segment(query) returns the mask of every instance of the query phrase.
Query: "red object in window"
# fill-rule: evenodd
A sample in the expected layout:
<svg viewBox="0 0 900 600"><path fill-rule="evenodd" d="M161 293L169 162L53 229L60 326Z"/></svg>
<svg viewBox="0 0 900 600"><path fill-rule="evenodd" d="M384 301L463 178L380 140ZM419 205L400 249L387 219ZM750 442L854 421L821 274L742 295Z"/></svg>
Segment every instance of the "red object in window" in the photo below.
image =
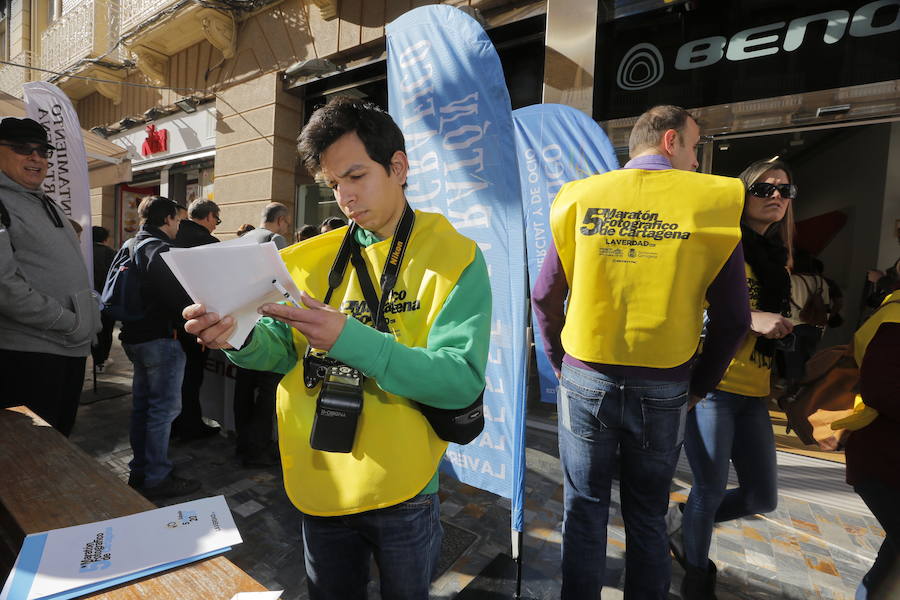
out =
<svg viewBox="0 0 900 600"><path fill-rule="evenodd" d="M820 254L843 228L848 220L848 215L842 211L832 211L796 222L796 231L795 246L804 250L816 256Z"/></svg>
<svg viewBox="0 0 900 600"><path fill-rule="evenodd" d="M156 125L148 124L145 129L147 133L147 137L142 145L141 153L145 157L156 153L168 150L167 129L156 130Z"/></svg>

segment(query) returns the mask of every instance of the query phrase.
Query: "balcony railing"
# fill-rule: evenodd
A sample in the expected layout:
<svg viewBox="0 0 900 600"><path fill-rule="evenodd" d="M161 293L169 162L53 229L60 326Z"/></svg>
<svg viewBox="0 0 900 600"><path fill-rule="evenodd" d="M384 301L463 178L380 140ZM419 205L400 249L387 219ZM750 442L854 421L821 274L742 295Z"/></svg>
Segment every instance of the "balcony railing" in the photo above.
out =
<svg viewBox="0 0 900 600"><path fill-rule="evenodd" d="M22 67L11 65L0 65L0 90L21 99L23 95L23 84L30 80L28 69ZM31 53L27 51L10 58L9 61L18 65L31 65Z"/></svg>
<svg viewBox="0 0 900 600"><path fill-rule="evenodd" d="M61 71L85 58L96 58L107 54L112 48L119 33L119 6L117 0L81 0L48 27L41 36L41 50L40 67L52 71ZM106 56L106 60L117 60L117 56ZM49 73L43 73L42 77L46 79L53 75Z"/></svg>
<svg viewBox="0 0 900 600"><path fill-rule="evenodd" d="M182 0L120 0L122 12L121 28L122 32L128 32L155 15L174 5L178 4Z"/></svg>

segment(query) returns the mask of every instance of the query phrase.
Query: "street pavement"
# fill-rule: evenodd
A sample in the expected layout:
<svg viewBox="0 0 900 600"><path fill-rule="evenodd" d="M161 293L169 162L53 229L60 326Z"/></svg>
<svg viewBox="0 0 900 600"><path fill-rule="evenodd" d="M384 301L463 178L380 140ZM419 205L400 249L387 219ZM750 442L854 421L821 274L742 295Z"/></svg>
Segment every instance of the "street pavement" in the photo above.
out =
<svg viewBox="0 0 900 600"><path fill-rule="evenodd" d="M799 493L794 490L780 495L777 511L722 524L716 528L710 556L719 566L717 597L721 600L811 599L852 600L858 583L871 564L885 534L874 518L862 507L850 488L833 490L826 505L816 502L816 494ZM284 589L283 600L307 599L298 514L285 495L279 468L244 468L235 457L233 438L221 435L208 439L172 445L170 453L181 476L200 479L203 487L194 495L166 501L172 504L195 498L224 494L244 540L226 556L271 590ZM511 553L510 502L442 475L441 488L441 516L445 534L439 572L430 592L433 600L449 600L469 586L465 600L513 598L513 581L488 586L492 591L471 592L473 588L485 589L476 578L498 555ZM527 462L522 598L537 600L559 598L562 488L555 429L555 407L530 401L526 456ZM126 481L131 453L128 440L131 365L116 341L108 370L99 376L96 394L89 370L77 423L70 439ZM604 598L623 598L625 536L618 501L618 489L614 487L609 529ZM689 493L690 473L682 460L671 490L673 501L684 501ZM804 476L812 480L834 466L806 458ZM674 560L670 598L679 599L678 589L683 572ZM881 598L900 598L900 574L895 574L890 589ZM373 563L369 597L377 599L377 569ZM780 460L780 480L795 476L783 474Z"/></svg>

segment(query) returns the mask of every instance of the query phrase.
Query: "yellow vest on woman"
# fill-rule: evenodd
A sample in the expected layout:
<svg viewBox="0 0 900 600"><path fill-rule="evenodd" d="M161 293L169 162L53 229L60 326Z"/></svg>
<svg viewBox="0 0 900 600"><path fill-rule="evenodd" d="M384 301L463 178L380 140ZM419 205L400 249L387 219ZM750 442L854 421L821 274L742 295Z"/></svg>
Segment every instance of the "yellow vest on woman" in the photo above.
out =
<svg viewBox="0 0 900 600"><path fill-rule="evenodd" d="M308 444L320 385L310 391L303 383L302 358L282 380L276 397L280 447L286 491L294 505L304 513L321 516L346 515L395 505L416 495L430 482L447 447L410 400L385 392L371 379L365 380L363 409L359 419L352 453L333 453L314 450ZM410 347L426 347L431 326L462 273L475 258L475 243L458 233L442 215L417 212L415 224L387 312L391 332L400 343ZM323 300L328 288L327 276L346 230L342 228L288 248L280 254L298 287ZM371 323L355 270L349 264L343 282L333 293L330 304L348 315L362 316L365 323ZM368 265L370 277L380 296L379 280L391 245L391 237L361 249ZM299 358L303 356L308 341L293 328L294 344Z"/></svg>
<svg viewBox="0 0 900 600"><path fill-rule="evenodd" d="M746 338L730 363L717 388L724 391L751 397L765 397L769 395L770 391L771 367L773 359L754 352L757 338L752 332L748 332ZM745 269L748 286L751 310L759 310L760 286L750 266L745 263Z"/></svg>
<svg viewBox="0 0 900 600"><path fill-rule="evenodd" d="M858 366L862 366L863 359L866 349L879 328L884 323L900 323L900 290L896 290L887 296L882 303L879 309L872 314L854 334L854 357Z"/></svg>
<svg viewBox="0 0 900 600"><path fill-rule="evenodd" d="M855 333L853 341L854 358L857 364L861 368L868 346L882 324L887 323L900 323L900 289L888 295L884 300L878 310L871 315ZM847 417L831 422L832 430L846 429L854 431L864 428L873 422L879 415L878 411L864 404L864 400L860 394L856 394L853 413Z"/></svg>
<svg viewBox="0 0 900 600"><path fill-rule="evenodd" d="M743 206L744 190L740 180L677 170L658 170L623 169L568 183L561 189L551 207L550 223L553 237L571 291L561 340L566 353L582 361L669 369L688 361L698 349L706 291L740 241L739 221Z"/></svg>

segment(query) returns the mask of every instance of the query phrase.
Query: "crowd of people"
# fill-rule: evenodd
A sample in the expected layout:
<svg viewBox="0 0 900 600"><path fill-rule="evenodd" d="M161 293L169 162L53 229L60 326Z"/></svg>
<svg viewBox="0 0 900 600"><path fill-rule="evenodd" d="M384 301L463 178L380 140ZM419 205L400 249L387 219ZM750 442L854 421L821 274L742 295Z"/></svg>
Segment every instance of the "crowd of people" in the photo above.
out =
<svg viewBox="0 0 900 600"><path fill-rule="evenodd" d="M236 235L276 246L302 295L299 303L263 304L262 317L239 350L229 344L236 320L193 303L161 257L170 249L219 243L220 207L206 198L181 207L167 197L149 196L140 203L141 230L116 253L106 229L94 226L94 290L81 260L76 233L57 204L40 189L53 149L42 126L26 118L0 121L0 394L4 406L25 403L66 436L73 428L88 353L100 373L107 365L115 322L96 302L118 265L127 264L138 274L139 315L122 322L120 340L133 367L130 484L153 500L193 493L200 483L175 473L168 454L171 435L188 441L220 433L201 418L200 390L209 349L221 349L237 367L234 403L237 454L245 467L282 466L285 489L302 516L304 557L312 599L364 598L371 556L377 561L383 598L426 599L441 547L437 468L449 442L437 435L432 419L467 408L482 393L490 336L491 297L487 266L479 248L439 214L412 211L404 192L409 166L402 131L384 110L360 100L337 97L315 111L299 136L298 150L305 167L328 185L348 222L336 217L292 231L289 209L277 201L264 206L258 226L242 224ZM564 184L550 208L551 241L531 298L559 384L559 448L563 475L562 598L599 598L604 576L612 480L618 478L626 537L625 598L667 599L673 556L685 571L680 593L687 600L715 599L716 567L709 554L714 524L774 510L778 497L774 439L767 406L774 371L793 394L826 327L839 325L839 287L825 277L821 263L794 247L794 205L800 189L788 164L772 159L753 162L736 178L696 173L700 125L685 109L658 105L639 117L630 135L630 159L622 169ZM862 401L877 416L847 437L847 479L885 528L887 539L856 597L876 592L897 558L900 528L893 506L900 498L900 463L897 365L900 341L900 296L897 264L883 272L870 271L872 314L855 335ZM687 503L670 504L669 488L683 446L694 476ZM739 487L726 489L729 465L737 472ZM391 306L400 294L416 302Z"/></svg>
<svg viewBox="0 0 900 600"><path fill-rule="evenodd" d="M176 475L167 454L171 439L190 441L217 435L221 428L206 423L202 416L201 393L209 349L184 330L181 311L192 302L160 256L171 247L188 248L220 242L213 234L222 221L220 207L211 199L198 199L183 207L160 195L143 198L138 208L141 224L139 234L124 243L121 252L128 252L142 275L140 294L144 310L140 319L123 320L120 336L125 352L134 368L130 438L134 455L130 465L129 484L143 492L150 499L160 499L189 494L199 489L199 481ZM238 368L235 375L234 410L237 456L244 467L266 467L278 465L278 458L273 429L276 389L282 374ZM288 246L291 231L289 208L282 203L272 202L264 207L258 228L246 223L236 233L260 243L273 242L279 250ZM117 254L108 246L109 231L96 225L93 229L95 288L101 294ZM103 373L109 354L114 321L105 310L100 314L103 327L91 349L95 369ZM321 225L332 224L339 218L329 218Z"/></svg>

